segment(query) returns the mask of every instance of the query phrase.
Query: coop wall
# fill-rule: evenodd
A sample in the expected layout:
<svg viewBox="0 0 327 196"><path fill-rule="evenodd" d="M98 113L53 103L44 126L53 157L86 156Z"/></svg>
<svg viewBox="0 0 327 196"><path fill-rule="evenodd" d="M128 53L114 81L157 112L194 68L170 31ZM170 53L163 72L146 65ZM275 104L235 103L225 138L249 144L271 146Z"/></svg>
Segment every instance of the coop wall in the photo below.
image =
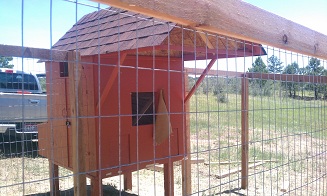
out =
<svg viewBox="0 0 327 196"><path fill-rule="evenodd" d="M127 171L134 171L138 168L143 168L147 165L155 163L165 163L171 161L179 160L183 157L185 144L183 140L185 125L184 127L185 117L183 103L183 95L184 97L182 65L181 59L173 59L169 61L167 58L158 58L154 63L152 58L144 57L127 56L119 69L119 73L108 94L99 112L99 118L97 118L97 130L101 130L100 143L101 148L100 152L101 167L110 170L110 173L105 171L101 174L104 176L117 175L118 170ZM153 112L157 110L159 94L160 90L163 90L167 108L170 115L170 120L172 127L172 133L170 137L160 145L156 145L154 139L154 122L146 125L132 126L132 93L154 92L154 107ZM110 75L113 71L118 60L117 56L108 55L100 58L102 66L94 66L94 84L100 81L100 92L103 92ZM95 85L95 100L99 100L98 86ZM155 113L151 114L155 117ZM121 168L117 168L120 164Z"/></svg>
<svg viewBox="0 0 327 196"><path fill-rule="evenodd" d="M184 82L181 59L158 58L154 64L151 58L146 57L136 60L135 56L127 56L123 65L119 65L119 73L102 105L100 101L101 94L104 90L109 79L115 68L118 59L116 54L104 56L100 59L102 67L93 63L98 61L97 57L82 58L83 66L81 77L83 88L83 97L91 106L87 105L82 108L89 111L90 118L85 118L86 131L83 138L84 145L86 149L85 155L86 171L102 168L100 174L103 178L117 175L121 172L128 172L143 168L150 164L157 163L165 163L182 159L184 155L185 143L185 116L183 103L184 90L183 86ZM39 139L40 154L48 158L61 166L72 169L72 138L70 126L66 124L75 119L70 112L69 98L71 90L67 76L63 73L64 69L60 70L60 63L47 63L47 76L49 89L53 89L48 97L48 114L50 118L49 122L40 126ZM132 121L132 117L138 114L132 114L132 93L154 92L154 98L153 119L151 124L135 126ZM154 125L160 90L163 90L172 129L172 134L162 144L156 144L154 137L155 130ZM97 107L100 102L99 110Z"/></svg>
<svg viewBox="0 0 327 196"><path fill-rule="evenodd" d="M66 168L73 169L72 131L72 127L70 126L72 122L77 120L72 111L72 107L70 105L70 98L72 90L69 84L68 62L46 62L46 85L50 92L47 97L47 111L49 119L48 122L38 125L39 132L38 137L39 155L46 157L52 162ZM83 137L83 146L86 146L85 153L85 171L93 171L97 169L96 162L95 144L96 140L95 120L90 118L85 118L80 126L86 127ZM78 98L88 100L84 103L90 103L81 108L86 111L89 117L94 115L93 82L92 67L90 63L92 59L85 57L83 61L81 76L83 96ZM93 173L89 173L89 175L96 175Z"/></svg>

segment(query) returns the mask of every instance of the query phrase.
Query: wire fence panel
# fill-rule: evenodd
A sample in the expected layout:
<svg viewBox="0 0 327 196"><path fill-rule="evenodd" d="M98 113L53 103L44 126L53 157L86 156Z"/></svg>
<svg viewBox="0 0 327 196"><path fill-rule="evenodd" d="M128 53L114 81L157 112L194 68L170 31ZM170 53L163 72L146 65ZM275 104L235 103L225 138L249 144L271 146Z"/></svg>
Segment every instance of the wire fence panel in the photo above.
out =
<svg viewBox="0 0 327 196"><path fill-rule="evenodd" d="M327 134L326 129L327 65L325 60L253 42L200 31L194 28L116 8L85 1L55 1L47 3L49 31L45 37L51 49L41 49L47 46L28 47L25 42L29 43L27 34L36 32L23 28L34 15L29 12L30 2L24 1L20 4L22 21L17 28L21 30L22 44L0 45L0 55L8 59L1 59L1 63L8 62L14 65L0 70L0 195L206 195L326 195L326 170ZM67 22L72 24L59 36L55 35L60 28L56 20L62 18L57 13L60 6L75 14L67 14Z"/></svg>

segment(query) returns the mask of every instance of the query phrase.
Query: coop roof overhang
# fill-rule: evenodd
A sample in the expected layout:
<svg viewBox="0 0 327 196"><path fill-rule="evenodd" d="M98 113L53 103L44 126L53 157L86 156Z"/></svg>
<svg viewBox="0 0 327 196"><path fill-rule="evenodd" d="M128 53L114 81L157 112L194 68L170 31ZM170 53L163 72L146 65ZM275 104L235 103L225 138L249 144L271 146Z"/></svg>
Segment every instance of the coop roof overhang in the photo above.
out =
<svg viewBox="0 0 327 196"><path fill-rule="evenodd" d="M201 60L217 58L231 58L240 57L257 56L266 55L266 51L262 47L258 45L252 49L244 47L243 49L214 49L216 48L211 49L206 47L196 47L177 45L158 45L154 46L151 46L133 49L121 51L119 52L124 53L131 55L147 56L151 57L156 56L156 58L161 57L168 57L168 53L170 58L181 58L185 61L196 60ZM107 54L113 54L118 52L109 52L105 54L101 54L101 56L107 56Z"/></svg>
<svg viewBox="0 0 327 196"><path fill-rule="evenodd" d="M270 45L275 47L292 51L320 58L327 59L327 36L274 14L268 12L245 2L237 0L217 0L213 1L207 0L183 0L179 1L171 0L145 0L141 1L129 0L93 0L97 2L151 16L194 28L205 31L233 37L243 40Z"/></svg>
<svg viewBox="0 0 327 196"><path fill-rule="evenodd" d="M76 50L77 47L82 56L110 54L117 52L126 52L129 54L136 54L140 56L172 57L181 58L184 60L197 60L217 58L225 58L264 55L266 53L262 46L258 44L216 34L211 34L189 27L182 26L178 24L157 19L137 13L111 7L104 9L85 15L54 44L53 48L61 50Z"/></svg>

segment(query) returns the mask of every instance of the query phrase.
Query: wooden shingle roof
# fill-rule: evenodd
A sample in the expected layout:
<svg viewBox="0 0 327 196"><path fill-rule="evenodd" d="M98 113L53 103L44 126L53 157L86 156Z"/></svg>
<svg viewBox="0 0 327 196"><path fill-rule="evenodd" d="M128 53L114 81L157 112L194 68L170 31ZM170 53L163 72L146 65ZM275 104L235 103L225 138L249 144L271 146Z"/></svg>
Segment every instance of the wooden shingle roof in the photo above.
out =
<svg viewBox="0 0 327 196"><path fill-rule="evenodd" d="M53 48L61 50L73 50L78 49L82 55L92 55L100 53L100 54L114 52L120 50L125 50L161 44L167 36L167 33L171 31L175 25L171 23L153 22L151 17L147 17L143 15L121 10L116 8L108 8L88 14L82 17L58 42L54 44Z"/></svg>
<svg viewBox="0 0 327 196"><path fill-rule="evenodd" d="M130 50L138 48L144 48L149 47L149 51L142 50L138 52L138 55L159 56L184 57L185 60L213 58L219 54L218 58L265 55L266 53L261 45L216 35L204 36L202 32L195 31L191 29L182 28L176 24L159 20L139 14L110 7L112 8L105 9L88 14L82 17L58 42L54 44L53 48L60 50L78 50L82 56L87 55L104 54L119 51ZM159 50L152 50L152 46L162 46ZM210 41L211 49L206 51L208 44Z"/></svg>

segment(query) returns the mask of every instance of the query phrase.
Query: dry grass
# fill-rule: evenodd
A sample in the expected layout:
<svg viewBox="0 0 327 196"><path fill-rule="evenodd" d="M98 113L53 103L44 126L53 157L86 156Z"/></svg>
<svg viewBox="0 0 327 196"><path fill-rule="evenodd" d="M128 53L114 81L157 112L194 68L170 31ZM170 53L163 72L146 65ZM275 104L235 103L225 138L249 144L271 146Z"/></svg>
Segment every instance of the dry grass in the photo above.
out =
<svg viewBox="0 0 327 196"><path fill-rule="evenodd" d="M326 194L327 171L326 166L326 154L327 144L325 140L310 137L309 135L298 135L282 137L278 135L265 135L264 140L269 138L268 142L255 143L251 143L250 148L250 159L255 160L270 159L277 160L277 162L268 162L261 166L250 169L249 188L246 190L239 189L241 180L240 173L233 174L225 178L219 179L214 176L223 173L238 167L240 165L235 163L220 165L215 163L207 165L201 163L192 165L192 185L194 194L207 195L223 194L248 195L279 195L283 194L292 195L305 195L309 194L313 191L320 193L320 195ZM40 157L16 157L10 158L2 156L0 163L0 195L29 195L36 194L47 195L49 191L48 170L48 160ZM219 138L209 140L203 139L197 140L193 133L191 142L193 147L192 152L192 159L204 158L206 162L227 161L235 161L240 160L240 141L236 138L239 133L236 129L230 129L228 133L221 134ZM133 172L133 189L124 193L124 195L163 195L164 191L163 173L146 170L141 170L137 172ZM118 176L102 180L105 187L104 195L119 195L119 190L123 190L123 178ZM60 188L63 195L72 195L73 182L70 171L61 168L60 173ZM182 189L181 166L175 166L175 195L181 195ZM197 134L206 139L206 131L204 130ZM251 140L255 140L258 134L252 134ZM230 136L230 140L226 143L221 141L226 141Z"/></svg>

